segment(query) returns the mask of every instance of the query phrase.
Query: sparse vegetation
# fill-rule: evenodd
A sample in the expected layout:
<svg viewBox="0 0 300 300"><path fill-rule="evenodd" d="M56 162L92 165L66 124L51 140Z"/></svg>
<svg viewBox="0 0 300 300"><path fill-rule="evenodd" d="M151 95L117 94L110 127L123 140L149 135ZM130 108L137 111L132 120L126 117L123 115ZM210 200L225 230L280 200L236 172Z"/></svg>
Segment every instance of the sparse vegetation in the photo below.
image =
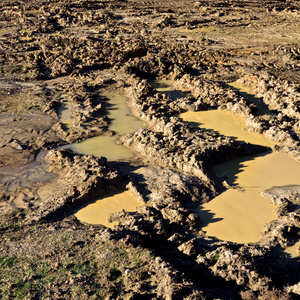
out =
<svg viewBox="0 0 300 300"><path fill-rule="evenodd" d="M27 297L34 299L41 299L62 297L68 299L77 296L80 300L90 296L94 299L102 299L109 294L115 297L121 296L124 300L126 294L130 294L128 287L137 283L146 283L150 280L149 270L153 256L145 249L131 247L109 241L103 242L90 241L88 234L85 241L76 240L76 234L51 232L40 226L28 228L32 236L29 240L22 237L21 232L12 235L8 229L2 238L9 236L13 245L21 244L25 251L24 255L0 257L0 294L2 299L23 299ZM40 250L36 253L27 253L27 249L31 247L34 243ZM149 275L139 275L145 273Z"/></svg>

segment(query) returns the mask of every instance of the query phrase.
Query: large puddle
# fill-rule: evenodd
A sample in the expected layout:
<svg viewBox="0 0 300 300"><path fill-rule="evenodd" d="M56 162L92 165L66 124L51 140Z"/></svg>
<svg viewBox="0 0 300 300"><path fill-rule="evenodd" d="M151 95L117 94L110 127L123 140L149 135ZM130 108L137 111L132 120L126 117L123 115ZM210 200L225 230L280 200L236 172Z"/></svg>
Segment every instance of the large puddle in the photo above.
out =
<svg viewBox="0 0 300 300"><path fill-rule="evenodd" d="M203 223L203 229L207 235L216 237L223 240L227 240L240 243L257 242L262 238L261 234L266 224L277 218L276 216L273 205L269 204L269 200L261 196L261 192L275 186L283 186L296 184L300 184L300 164L285 154L281 153L271 153L261 156L254 156L247 158L236 159L216 166L213 170L217 176L225 178L231 184L235 187L226 191L208 203L201 206L200 216Z"/></svg>
<svg viewBox="0 0 300 300"><path fill-rule="evenodd" d="M241 243L258 242L262 237L262 233L265 225L276 218L273 205L269 204L268 200L261 196L261 192L272 187L296 184L300 185L300 164L296 161L285 154L281 153L270 153L262 155L252 156L232 160L217 166L213 169L216 175L225 180L235 187L226 191L208 203L201 206L199 214L203 223L202 229L209 236L217 237L218 239ZM244 118L237 116L230 112L218 110L210 110L212 111L188 112L181 114L182 119L206 129L211 129L223 135L230 136L238 140L268 146L275 145L267 140L264 136L246 131Z"/></svg>
<svg viewBox="0 0 300 300"><path fill-rule="evenodd" d="M128 212L135 212L137 207L142 206L142 203L137 201L131 194L129 190L124 191L124 192L103 197L96 200L92 203L77 211L74 215L82 222L93 224L100 224L112 228L113 226L118 224L118 222L108 222L110 214L118 212L124 210Z"/></svg>
<svg viewBox="0 0 300 300"><path fill-rule="evenodd" d="M129 149L122 145L118 145L116 142L119 137L128 133L133 133L141 128L145 128L145 123L130 114L130 108L125 104L128 100L122 92L117 90L118 91L107 92L102 95L109 99L108 116L111 120L111 124L108 128L116 134L112 136L104 135L91 138L79 143L71 145L71 149L76 152L83 154L93 155L98 157L102 156L106 157L110 161L114 161L122 159L128 159L132 157L133 153Z"/></svg>

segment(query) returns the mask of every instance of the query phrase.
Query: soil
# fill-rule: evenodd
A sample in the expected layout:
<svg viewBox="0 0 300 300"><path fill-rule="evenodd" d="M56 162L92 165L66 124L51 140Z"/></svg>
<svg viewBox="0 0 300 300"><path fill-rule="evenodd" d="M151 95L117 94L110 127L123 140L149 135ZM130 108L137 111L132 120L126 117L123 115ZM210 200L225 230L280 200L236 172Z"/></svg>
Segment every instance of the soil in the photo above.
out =
<svg viewBox="0 0 300 300"><path fill-rule="evenodd" d="M300 2L295 0L279 1L211 1L181 1L53 0L1 0L0 7L0 232L0 297L5 299L295 299L300 296L299 258L283 251L299 242L300 177L299 184L270 188L263 193L276 208L277 219L266 225L261 240L256 243L235 243L210 237L201 230L201 219L197 213L198 207L231 187L211 172L214 165L239 157L262 153L271 149L265 146L241 142L183 121L179 113L212 109L228 110L246 119L247 130L262 134L275 144L271 150L289 154L298 165L300 158L300 39ZM109 102L105 95L108 90L121 90L126 93L132 114L147 123L147 128L121 137L117 141L135 152L133 159L109 161L105 158L79 154L66 149L66 145L102 135L114 135L110 128ZM126 188L143 205L134 212L119 211L108 219L119 224L113 228L80 223L73 214L78 208L106 195L123 192ZM153 84L162 80L173 83L176 97ZM66 126L60 117L63 107L68 107L72 121ZM260 102L253 102L242 90L251 91Z"/></svg>

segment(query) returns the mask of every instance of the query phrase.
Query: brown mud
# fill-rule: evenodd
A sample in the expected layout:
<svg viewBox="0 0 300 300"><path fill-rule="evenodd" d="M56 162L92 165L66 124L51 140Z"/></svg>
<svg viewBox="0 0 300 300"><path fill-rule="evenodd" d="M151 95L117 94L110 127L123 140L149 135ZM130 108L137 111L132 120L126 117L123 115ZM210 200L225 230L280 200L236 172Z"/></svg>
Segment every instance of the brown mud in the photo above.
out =
<svg viewBox="0 0 300 300"><path fill-rule="evenodd" d="M299 1L210 1L158 1L78 0L30 1L1 0L0 7L0 228L1 233L0 252L0 298L9 299L293 299L300 296L299 251L288 252L299 243L300 178L276 187L267 185L262 195L275 207L276 218L265 226L261 238L254 242L233 242L217 239L204 233L203 222L197 213L200 205L209 204L231 186L213 173L213 166L249 155L261 154L270 150L289 155L296 165L300 159L300 75L300 24ZM109 113L110 103L106 93L107 89L124 91L132 114L147 124L147 128L126 134L115 139L135 153L131 159L107 160L101 152L95 156L76 153L61 147L99 136L114 136L113 121ZM210 110L219 109L223 113L231 112L245 120L245 130L264 136L271 143L263 146L239 141L229 136L188 123L179 118L179 114ZM116 224L112 229L101 225L82 224L72 215L76 209L105 196L122 192L127 188L142 206L133 211L117 211L108 218ZM173 83L173 88L160 86L162 82ZM68 116L61 115L66 107Z"/></svg>

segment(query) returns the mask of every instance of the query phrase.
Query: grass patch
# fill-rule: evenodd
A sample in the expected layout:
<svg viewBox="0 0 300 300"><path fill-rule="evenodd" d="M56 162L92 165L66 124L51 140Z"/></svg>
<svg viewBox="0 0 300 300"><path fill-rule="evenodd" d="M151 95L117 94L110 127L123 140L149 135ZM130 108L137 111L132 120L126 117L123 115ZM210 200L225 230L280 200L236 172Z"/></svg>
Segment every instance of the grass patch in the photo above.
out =
<svg viewBox="0 0 300 300"><path fill-rule="evenodd" d="M14 94L13 92L12 94L8 93L5 95L2 94L0 97L0 110L3 112L7 112L11 114L19 114L31 112L36 112L41 110L46 101L46 96L42 93L38 95L34 94L29 90L24 90L20 91L16 91Z"/></svg>
<svg viewBox="0 0 300 300"><path fill-rule="evenodd" d="M150 252L144 249L131 247L111 241L106 242L74 241L73 233L68 232L52 234L40 234L40 228L32 228L33 241L25 241L35 248L42 247L36 254L27 253L23 256L5 256L0 258L0 299L50 299L54 296L62 299L67 298L105 299L107 297L126 299L128 291L128 285L134 287L139 283L146 283L151 281L151 276L144 276L148 271L153 257ZM14 235L10 242L18 244L23 243L22 236ZM130 268L130 272L124 271Z"/></svg>

